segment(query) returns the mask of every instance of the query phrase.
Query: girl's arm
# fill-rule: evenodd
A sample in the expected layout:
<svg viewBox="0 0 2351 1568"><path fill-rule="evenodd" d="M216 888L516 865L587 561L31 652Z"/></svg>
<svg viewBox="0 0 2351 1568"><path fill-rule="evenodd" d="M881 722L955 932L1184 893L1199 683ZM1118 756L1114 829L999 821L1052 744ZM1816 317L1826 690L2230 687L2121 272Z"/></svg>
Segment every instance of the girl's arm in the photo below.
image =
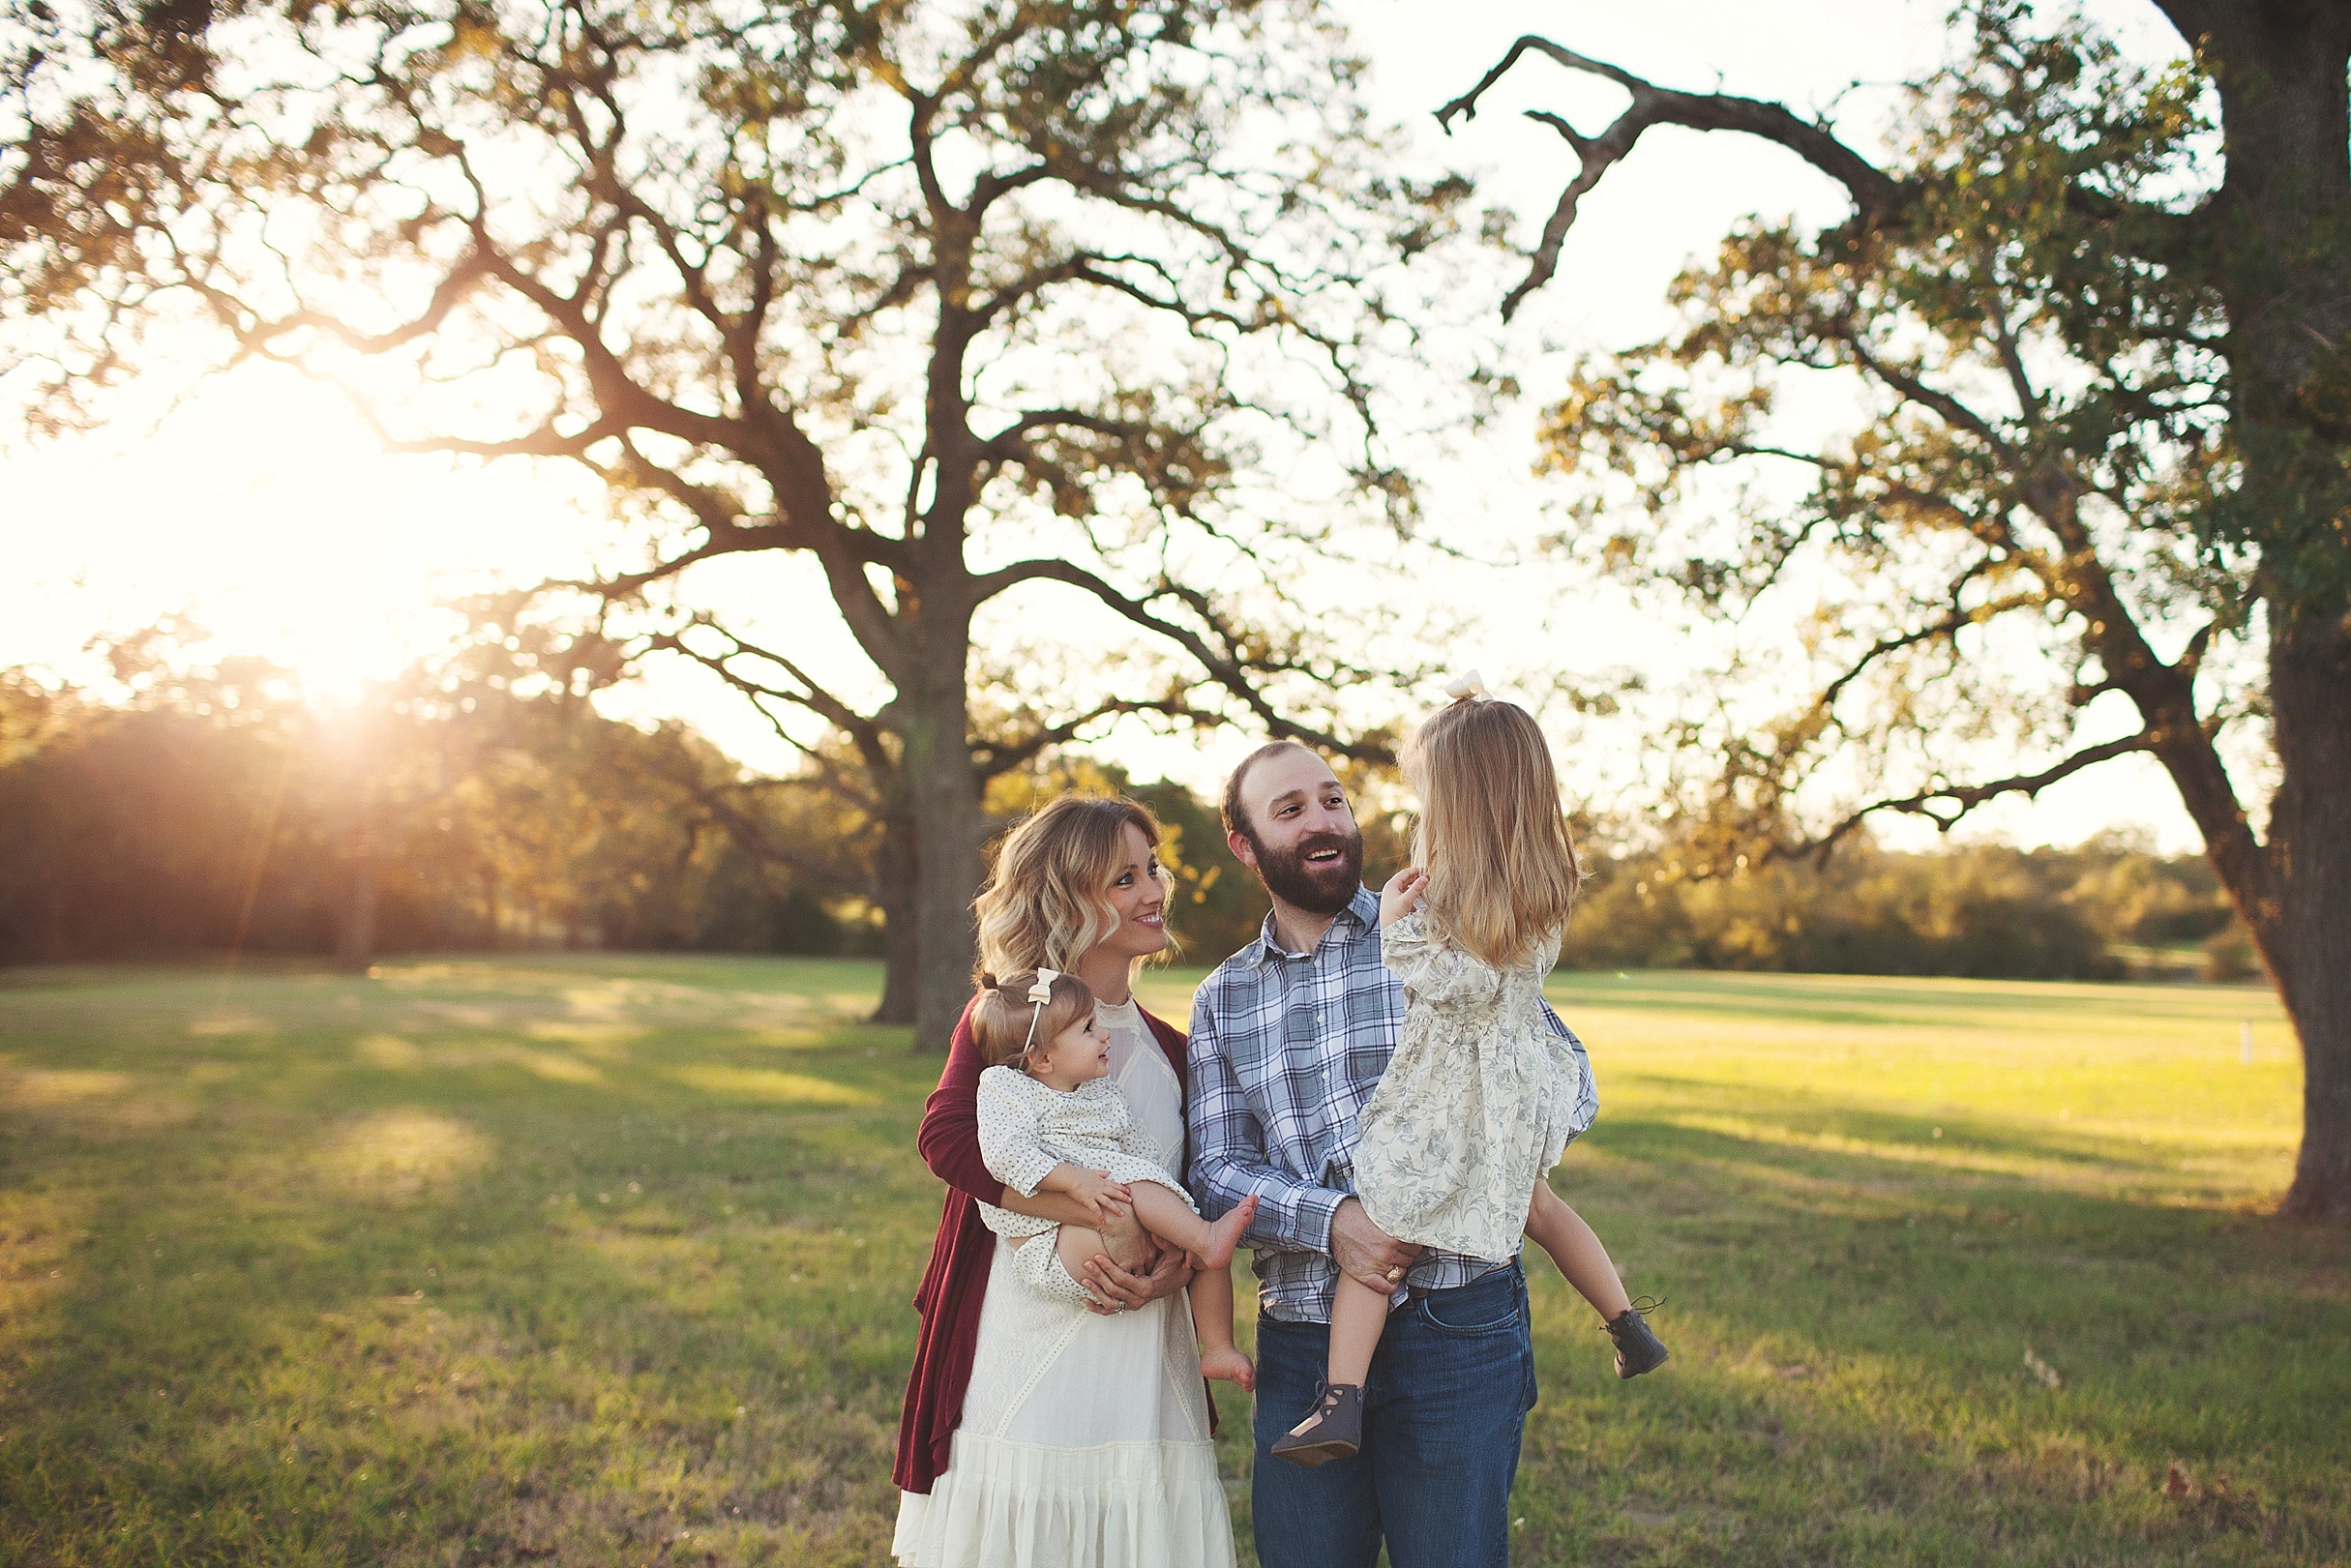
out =
<svg viewBox="0 0 2351 1568"><path fill-rule="evenodd" d="M1056 1223L1099 1230L1103 1223L1089 1205L1067 1195L1042 1190L1032 1197L1026 1197L1006 1186L1000 1198L994 1200L997 1207Z"/></svg>
<svg viewBox="0 0 2351 1568"><path fill-rule="evenodd" d="M1112 1223L1131 1205L1132 1196L1129 1187L1112 1180L1106 1173L1064 1163L1054 1165L1038 1184L1038 1192L1050 1192L1074 1198L1086 1205L1093 1216L1092 1227L1097 1228Z"/></svg>
<svg viewBox="0 0 2351 1568"><path fill-rule="evenodd" d="M1115 1222L1131 1198L1125 1185L1112 1181L1105 1172L1066 1161L1042 1143L1043 1108L1036 1085L1010 1068L997 1067L983 1073L977 1085L977 1126L981 1151L988 1169L1001 1179L1006 1196L1035 1197L1049 1192L1075 1200L1086 1208L1088 1226L1098 1227Z"/></svg>
<svg viewBox="0 0 2351 1568"><path fill-rule="evenodd" d="M975 1088L976 1135L984 1163L1008 1190L1027 1196L1035 1194L1062 1164L1056 1155L1042 1146L1040 1108L1035 1099L1035 1085L1011 1069L998 1067L983 1072ZM1067 1183L1056 1182L1056 1190L1067 1190Z"/></svg>
<svg viewBox="0 0 2351 1568"><path fill-rule="evenodd" d="M1434 939L1428 930L1426 910L1417 910L1381 929L1382 962L1406 988L1410 1001L1440 1007L1456 1007L1493 999L1501 991L1502 972L1461 950Z"/></svg>

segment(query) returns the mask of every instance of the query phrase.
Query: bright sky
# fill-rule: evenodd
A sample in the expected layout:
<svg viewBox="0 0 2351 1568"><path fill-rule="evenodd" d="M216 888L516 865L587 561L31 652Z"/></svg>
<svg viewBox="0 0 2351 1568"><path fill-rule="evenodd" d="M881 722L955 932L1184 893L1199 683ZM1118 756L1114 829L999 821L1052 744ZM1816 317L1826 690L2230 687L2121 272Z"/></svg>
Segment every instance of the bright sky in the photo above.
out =
<svg viewBox="0 0 2351 1568"><path fill-rule="evenodd" d="M434 601L491 584L577 572L610 536L592 492L553 474L384 458L340 400L287 371L255 370L212 382L177 410L45 447L0 438L0 545L14 568L0 586L0 665L32 664L89 679L86 641L186 611L215 634L214 653L263 653L293 665L321 695L341 695L399 669L446 636L454 621ZM1668 83L1781 100L1801 111L1839 103L1838 125L1866 147L1892 98L1884 85L1931 68L1949 47L1942 0L1823 0L1769 6L1692 0L1662 8L1365 0L1347 8L1373 61L1380 108L1415 128L1428 146L1479 171L1483 195L1516 206L1531 236L1570 165L1562 143L1516 111L1545 105L1595 130L1617 106L1611 92L1529 61L1447 144L1428 113L1474 81L1519 33L1533 31ZM1790 155L1741 138L1654 132L1586 203L1556 281L1519 317L1521 340L1564 349L1637 341L1659 328L1666 281L1744 213L1835 215L1841 193ZM1606 594L1579 602L1559 579L1523 574L1435 588L1473 596L1484 631L1459 656L1491 671L1610 667L1652 638ZM2025 843L2070 843L2116 823L2147 827L2169 848L2195 848L2194 836L2160 772L2123 764L2100 769L1983 825ZM1431 518L1448 537L1478 544L1522 528L1558 497L1529 473L1533 451L1524 419L1503 423L1433 475ZM704 684L674 671L623 697L626 712L681 714L756 766L789 764L763 724ZM1136 768L1207 786L1253 736L1198 749L1117 733L1100 749ZM2102 0L2089 9L2143 59L2176 54L2178 42L2144 0ZM722 590L769 603L807 590L766 568ZM1534 360L1528 384L1538 405L1552 356ZM1671 655L1645 655L1670 680Z"/></svg>

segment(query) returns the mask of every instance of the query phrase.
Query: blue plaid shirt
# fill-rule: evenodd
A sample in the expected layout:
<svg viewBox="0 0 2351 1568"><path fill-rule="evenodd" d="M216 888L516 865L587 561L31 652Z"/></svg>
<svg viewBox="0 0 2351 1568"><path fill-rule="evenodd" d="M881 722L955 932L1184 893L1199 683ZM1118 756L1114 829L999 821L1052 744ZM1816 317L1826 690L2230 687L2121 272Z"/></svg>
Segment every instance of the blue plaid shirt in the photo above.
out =
<svg viewBox="0 0 2351 1568"><path fill-rule="evenodd" d="M1262 1311L1281 1320L1327 1322L1338 1271L1328 1253L1332 1217L1353 1190L1357 1113L1372 1094L1400 1035L1405 1014L1404 987L1382 963L1376 893L1361 888L1311 953L1294 954L1279 947L1270 913L1258 939L1209 974L1195 996L1189 1049L1189 1183L1206 1216L1218 1218L1253 1193L1261 1204L1243 1239L1254 1248ZM1506 1264L1429 1249L1408 1274L1405 1284L1427 1290L1462 1286ZM1598 1106L1583 1046L1545 1004L1547 1024L1565 1038L1585 1071L1572 1129L1578 1136L1591 1125Z"/></svg>

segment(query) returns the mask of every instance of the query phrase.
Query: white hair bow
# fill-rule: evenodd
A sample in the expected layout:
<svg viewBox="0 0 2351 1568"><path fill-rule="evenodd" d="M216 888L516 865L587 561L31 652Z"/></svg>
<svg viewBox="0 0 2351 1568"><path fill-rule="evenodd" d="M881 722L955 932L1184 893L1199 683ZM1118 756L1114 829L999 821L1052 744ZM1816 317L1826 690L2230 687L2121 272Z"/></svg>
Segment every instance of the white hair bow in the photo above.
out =
<svg viewBox="0 0 2351 1568"><path fill-rule="evenodd" d="M1457 702L1488 695L1479 671L1472 669L1457 677L1444 687L1445 695Z"/></svg>
<svg viewBox="0 0 2351 1568"><path fill-rule="evenodd" d="M1060 977L1060 972L1040 966L1036 971L1034 981L1027 991L1026 999L1034 1004L1031 1021L1022 1050L1025 1055L1032 1043L1044 1005L1052 1000L1052 986Z"/></svg>

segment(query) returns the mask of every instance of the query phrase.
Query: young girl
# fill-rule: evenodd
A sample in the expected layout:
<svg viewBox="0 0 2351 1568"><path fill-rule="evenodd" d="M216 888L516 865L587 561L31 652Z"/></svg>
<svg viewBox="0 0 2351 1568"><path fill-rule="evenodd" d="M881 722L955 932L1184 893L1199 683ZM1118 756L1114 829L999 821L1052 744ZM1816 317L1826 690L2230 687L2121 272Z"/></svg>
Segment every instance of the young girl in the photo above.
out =
<svg viewBox="0 0 2351 1568"><path fill-rule="evenodd" d="M1254 1388L1254 1365L1233 1343L1234 1297L1229 1264L1257 1202L1253 1197L1214 1225L1202 1219L1180 1183L1155 1162L1153 1145L1135 1126L1116 1084L1109 1080L1109 1033L1096 1023L1094 994L1074 977L1042 967L1000 983L985 975L970 1024L987 1067L978 1080L976 1107L981 1156L994 1176L1026 1197L1052 1190L1086 1203L1105 1224L1129 1205L1145 1230L1186 1251L1196 1274L1188 1289L1205 1376ZM1015 1275L1041 1295L1078 1302L1087 1299L1071 1273L1105 1249L1098 1231L1064 1224L1054 1247L1034 1244L1055 1223L980 1203L984 1224L1013 1243Z"/></svg>
<svg viewBox="0 0 2351 1568"><path fill-rule="evenodd" d="M1565 1146L1580 1086L1574 1056L1541 1017L1541 982L1555 961L1579 877L1549 750L1533 717L1513 704L1485 698L1473 675L1447 689L1456 700L1425 722L1405 758L1406 776L1423 804L1413 866L1389 880L1381 895L1382 958L1403 982L1407 1006L1402 1037L1358 1123L1354 1188L1366 1216L1395 1239L1498 1261L1515 1257L1521 1231L1538 1242L1607 1324L1622 1378L1654 1369L1668 1354L1630 1301L1596 1235L1550 1188L1548 1174ZM1362 1388L1384 1326L1390 1296L1341 1272L1333 1303L1325 1390L1313 1412L1271 1447L1276 1456L1309 1466L1355 1454L1361 1442Z"/></svg>

